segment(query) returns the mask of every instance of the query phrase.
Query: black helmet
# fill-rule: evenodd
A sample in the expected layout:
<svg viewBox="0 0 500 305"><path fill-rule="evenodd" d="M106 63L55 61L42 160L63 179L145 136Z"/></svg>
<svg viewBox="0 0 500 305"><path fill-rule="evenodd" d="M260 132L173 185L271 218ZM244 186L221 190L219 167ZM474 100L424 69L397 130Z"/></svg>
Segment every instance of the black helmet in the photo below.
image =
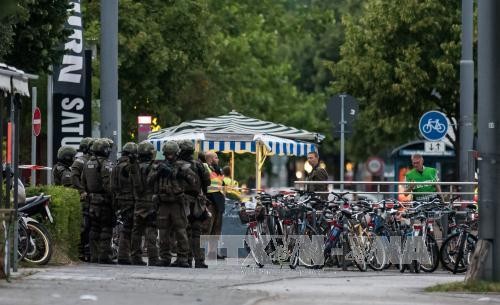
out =
<svg viewBox="0 0 500 305"><path fill-rule="evenodd" d="M155 148L153 144L146 140L144 140L138 144L137 150L139 157L139 158L150 159L154 158L156 152Z"/></svg>
<svg viewBox="0 0 500 305"><path fill-rule="evenodd" d="M174 141L168 141L163 145L162 149L163 155L173 155L177 156L177 155L179 152L179 145Z"/></svg>
<svg viewBox="0 0 500 305"><path fill-rule="evenodd" d="M60 147L57 153L57 157L59 161L63 162L68 164L72 162L77 152L76 149L71 146L66 146L68 145Z"/></svg>
<svg viewBox="0 0 500 305"><path fill-rule="evenodd" d="M194 146L193 142L190 140L184 140L179 143L179 147L181 151L181 152L192 153L193 153L195 149Z"/></svg>
<svg viewBox="0 0 500 305"><path fill-rule="evenodd" d="M133 155L137 155L137 151L138 147L136 143L132 142L128 142L123 146L122 150L122 154L126 156L129 155L127 156Z"/></svg>
<svg viewBox="0 0 500 305"><path fill-rule="evenodd" d="M78 151L82 152L83 153L88 153L90 149L93 142L93 138L87 137L86 137L82 139L79 145L79 147Z"/></svg>
<svg viewBox="0 0 500 305"><path fill-rule="evenodd" d="M109 155L110 147L108 141L107 141L104 139L96 139L93 143L92 148L91 146L91 151L97 156L107 157Z"/></svg>

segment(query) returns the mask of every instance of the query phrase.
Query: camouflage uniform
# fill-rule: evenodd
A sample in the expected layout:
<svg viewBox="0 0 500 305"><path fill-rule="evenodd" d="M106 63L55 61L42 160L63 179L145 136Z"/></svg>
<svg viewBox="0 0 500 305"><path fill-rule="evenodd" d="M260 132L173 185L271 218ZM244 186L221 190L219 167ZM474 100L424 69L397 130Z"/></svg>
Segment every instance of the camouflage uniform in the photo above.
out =
<svg viewBox="0 0 500 305"><path fill-rule="evenodd" d="M153 201L159 205L157 221L160 233L160 256L167 265L171 259L170 244L169 240L170 230L174 230L177 241L177 259L173 266L185 267L189 267L188 260L190 249L186 230L188 223L189 208L186 204L184 194L184 185L195 182L192 177L188 172L190 164L184 161L175 161L180 148L174 141L169 141L163 147L163 151L166 159L165 161L154 165L152 170L148 177L148 184L154 184L154 192Z"/></svg>
<svg viewBox="0 0 500 305"><path fill-rule="evenodd" d="M69 146L62 146L58 151L57 155L58 163L54 166L52 171L53 181L55 185L61 185L67 187L72 187L71 170L71 164L73 163L75 155L76 155L76 151L73 147Z"/></svg>
<svg viewBox="0 0 500 305"><path fill-rule="evenodd" d="M148 257L148 262L150 266L157 266L162 264L158 257L158 249L157 245L158 231L156 224L157 212L157 206L152 202L153 188L147 182L147 178L153 166L153 159L156 152L153 145L146 141L139 143L138 149L139 163L131 168L131 173L133 184L135 200L134 219L134 223L132 231L131 250L131 256L132 264L139 265L146 265L142 260L142 248L141 250L142 236L145 235Z"/></svg>
<svg viewBox="0 0 500 305"><path fill-rule="evenodd" d="M94 154L85 165L82 174L82 184L86 192L89 199L89 215L91 222L89 247L90 249L91 262L97 262L105 264L113 263L111 259L111 241L114 215L111 198L111 172L113 167L112 162L108 159L109 153L109 143L99 139L92 144L92 150Z"/></svg>
<svg viewBox="0 0 500 305"><path fill-rule="evenodd" d="M112 189L115 196L116 209L123 224L119 233L118 264L130 264L130 249L131 235L133 226L134 214L134 198L132 181L131 170L135 166L135 160L137 152L137 144L130 142L124 145L122 152L122 156L118 159L117 164L113 169L112 174Z"/></svg>
<svg viewBox="0 0 500 305"><path fill-rule="evenodd" d="M79 151L83 154L76 158L71 166L71 178L72 186L80 192L80 201L82 212L82 219L80 233L79 255L81 260L88 261L90 257L89 248L90 219L89 216L89 204L86 192L81 182L81 176L85 165L90 157L90 148L94 140L92 138L86 137L80 143Z"/></svg>
<svg viewBox="0 0 500 305"><path fill-rule="evenodd" d="M207 192L207 188L210 184L210 177L208 172L200 161L193 159L194 147L191 141L185 141L180 144L181 151L180 158L190 164L190 168L194 173L194 178L195 182L190 184L186 183L184 192L186 201L190 209L190 215L188 218L189 221L187 231L191 249L190 255L188 257L188 263L191 264L194 256L195 268L206 268L204 251L200 247L200 238L204 221L207 217L207 209L204 196ZM203 211L203 214L197 215L198 214ZM196 209L194 205L198 205Z"/></svg>

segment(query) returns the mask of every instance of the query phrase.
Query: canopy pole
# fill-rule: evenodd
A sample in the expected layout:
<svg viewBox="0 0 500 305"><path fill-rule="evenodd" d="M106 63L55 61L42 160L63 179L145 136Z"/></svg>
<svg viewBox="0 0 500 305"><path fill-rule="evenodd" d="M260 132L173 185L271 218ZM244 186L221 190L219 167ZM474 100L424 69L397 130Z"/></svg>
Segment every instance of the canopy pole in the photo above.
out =
<svg viewBox="0 0 500 305"><path fill-rule="evenodd" d="M234 151L231 151L231 160L230 164L231 170L231 180L234 184L234 169L235 155Z"/></svg>
<svg viewBox="0 0 500 305"><path fill-rule="evenodd" d="M261 141L256 141L256 188L259 192L261 189L261 174L264 163L267 156L266 150L264 146Z"/></svg>
<svg viewBox="0 0 500 305"><path fill-rule="evenodd" d="M260 166L259 166L261 162L260 159L261 156L260 151L260 145L259 141L256 141L256 173L255 182L255 186L257 190L260 190L261 182L260 170Z"/></svg>

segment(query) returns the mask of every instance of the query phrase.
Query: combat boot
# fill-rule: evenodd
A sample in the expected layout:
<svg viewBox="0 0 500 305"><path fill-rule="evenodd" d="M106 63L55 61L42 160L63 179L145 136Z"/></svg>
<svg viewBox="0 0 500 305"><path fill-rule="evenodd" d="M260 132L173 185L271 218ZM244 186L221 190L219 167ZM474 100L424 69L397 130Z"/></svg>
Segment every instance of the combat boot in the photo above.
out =
<svg viewBox="0 0 500 305"><path fill-rule="evenodd" d="M195 263L195 268L208 268L208 265L205 264L204 261L198 261L196 262Z"/></svg>
<svg viewBox="0 0 500 305"><path fill-rule="evenodd" d="M181 261L177 259L174 263L171 264L172 268L173 267L190 268L191 267L187 261Z"/></svg>
<svg viewBox="0 0 500 305"><path fill-rule="evenodd" d="M156 266L160 267L163 266L163 261L157 258L153 258L155 259L148 259L148 266Z"/></svg>
<svg viewBox="0 0 500 305"><path fill-rule="evenodd" d="M160 259L159 258L158 263L156 266L164 267L168 267L171 266L171 259Z"/></svg>
<svg viewBox="0 0 500 305"><path fill-rule="evenodd" d="M109 258L99 258L98 263L101 264L106 264L115 265L115 262Z"/></svg>
<svg viewBox="0 0 500 305"><path fill-rule="evenodd" d="M130 260L126 259L118 259L117 262L119 265L130 265L132 264Z"/></svg>
<svg viewBox="0 0 500 305"><path fill-rule="evenodd" d="M132 258L131 261L131 265L145 266L148 264L141 259L143 258Z"/></svg>

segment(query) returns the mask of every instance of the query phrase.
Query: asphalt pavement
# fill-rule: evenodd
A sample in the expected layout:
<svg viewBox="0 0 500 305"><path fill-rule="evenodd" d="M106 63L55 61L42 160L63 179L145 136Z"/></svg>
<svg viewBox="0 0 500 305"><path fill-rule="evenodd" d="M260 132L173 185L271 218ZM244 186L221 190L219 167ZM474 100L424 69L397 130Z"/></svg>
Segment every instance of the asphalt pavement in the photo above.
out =
<svg viewBox="0 0 500 305"><path fill-rule="evenodd" d="M208 261L209 269L188 269L176 268L83 264L22 270L11 283L0 282L0 305L118 304L123 305L180 304L288 304L399 304L500 304L500 294L488 294L426 293L422 289L435 284L463 280L463 276L440 271L430 274L401 274L396 270L386 270L382 272L339 271L335 268L312 270L301 267L295 270L274 265L257 268L249 261L230 259L225 261Z"/></svg>

